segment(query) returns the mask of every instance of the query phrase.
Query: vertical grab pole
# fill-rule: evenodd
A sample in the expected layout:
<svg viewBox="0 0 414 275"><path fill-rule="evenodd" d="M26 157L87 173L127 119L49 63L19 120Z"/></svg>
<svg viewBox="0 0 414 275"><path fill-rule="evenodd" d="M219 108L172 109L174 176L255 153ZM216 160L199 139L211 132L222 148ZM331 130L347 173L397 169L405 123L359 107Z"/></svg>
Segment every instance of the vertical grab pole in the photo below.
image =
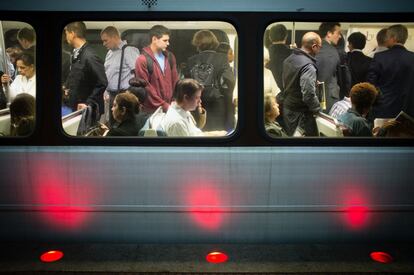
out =
<svg viewBox="0 0 414 275"><path fill-rule="evenodd" d="M10 75L9 74L8 66L7 62L8 58L6 51L4 39L3 26L3 21L0 21L0 49L1 57L0 64L3 69L3 73ZM4 92L7 99L9 98L8 94L9 90L9 85L8 83L2 87L4 87ZM3 85L2 82L1 85Z"/></svg>

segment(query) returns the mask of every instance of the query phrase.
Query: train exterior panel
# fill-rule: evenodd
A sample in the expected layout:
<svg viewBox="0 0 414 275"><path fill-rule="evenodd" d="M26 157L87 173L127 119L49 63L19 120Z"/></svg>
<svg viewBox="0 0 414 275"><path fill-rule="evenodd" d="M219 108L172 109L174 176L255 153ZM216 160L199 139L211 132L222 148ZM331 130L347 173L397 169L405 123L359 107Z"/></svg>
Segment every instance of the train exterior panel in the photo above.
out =
<svg viewBox="0 0 414 275"><path fill-rule="evenodd" d="M1 206L2 226L0 235L3 241L24 239L49 241L144 242L208 243L231 242L237 243L373 241L377 240L400 241L413 241L413 190L410 176L414 154L413 149L386 148L382 149L340 148L276 148L272 147L252 148L229 147L225 148L185 148L167 147L163 148L143 147L132 148L80 147L58 147L40 148L11 147L2 149L0 173L2 177Z"/></svg>
<svg viewBox="0 0 414 275"><path fill-rule="evenodd" d="M177 1L73 1L69 2L16 0L3 3L0 12L0 19L23 21L33 26L37 33L37 122L34 134L25 138L0 138L0 241L124 242L153 243L273 243L333 242L414 241L414 190L412 186L414 154L412 139L323 139L315 138L270 140L264 133L262 103L263 79L263 32L269 24L280 21L318 21L409 22L414 18L414 2L406 0L388 1L349 1L342 7L331 1L208 1L181 0ZM234 134L225 138L202 139L124 138L102 139L68 137L62 130L60 113L61 101L60 91L61 49L61 31L66 24L75 20L96 21L153 21L158 19L168 21L192 20L229 22L237 30L239 50L238 55L239 123ZM53 23L43 21L47 16Z"/></svg>

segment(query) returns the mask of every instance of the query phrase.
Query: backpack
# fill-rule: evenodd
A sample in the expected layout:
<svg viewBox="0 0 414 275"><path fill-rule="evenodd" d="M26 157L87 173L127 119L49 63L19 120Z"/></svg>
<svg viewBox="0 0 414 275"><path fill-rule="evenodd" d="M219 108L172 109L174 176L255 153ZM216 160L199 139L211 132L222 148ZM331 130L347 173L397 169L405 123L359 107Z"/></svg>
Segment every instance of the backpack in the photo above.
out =
<svg viewBox="0 0 414 275"><path fill-rule="evenodd" d="M147 62L147 68L149 75L150 78L153 73L153 63L154 63L152 58L147 52L143 50L142 53L145 57ZM171 72L173 69L172 59L172 55L171 53L167 51L167 56L168 62L170 66Z"/></svg>
<svg viewBox="0 0 414 275"><path fill-rule="evenodd" d="M214 65L210 61L213 56L212 54L206 62L198 62L191 68L190 73L192 79L194 79L204 86L204 90L202 94L202 101L208 102L215 101L224 96L220 92L220 88L216 76L217 72L215 70Z"/></svg>

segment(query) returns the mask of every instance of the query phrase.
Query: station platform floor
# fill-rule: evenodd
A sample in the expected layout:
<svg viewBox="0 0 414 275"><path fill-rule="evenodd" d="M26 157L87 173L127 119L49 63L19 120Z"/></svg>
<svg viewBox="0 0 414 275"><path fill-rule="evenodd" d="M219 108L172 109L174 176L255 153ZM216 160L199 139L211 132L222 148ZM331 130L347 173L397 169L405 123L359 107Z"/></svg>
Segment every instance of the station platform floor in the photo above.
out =
<svg viewBox="0 0 414 275"><path fill-rule="evenodd" d="M93 244L0 243L0 274L170 274L307 274L382 274L401 273L414 274L414 244L286 244L164 244ZM50 250L60 250L65 254L59 261L47 263L40 261L41 254ZM211 263L206 260L207 254L214 251L224 252L229 257L225 263ZM372 252L387 252L392 258L391 262L385 263L373 261L370 256Z"/></svg>

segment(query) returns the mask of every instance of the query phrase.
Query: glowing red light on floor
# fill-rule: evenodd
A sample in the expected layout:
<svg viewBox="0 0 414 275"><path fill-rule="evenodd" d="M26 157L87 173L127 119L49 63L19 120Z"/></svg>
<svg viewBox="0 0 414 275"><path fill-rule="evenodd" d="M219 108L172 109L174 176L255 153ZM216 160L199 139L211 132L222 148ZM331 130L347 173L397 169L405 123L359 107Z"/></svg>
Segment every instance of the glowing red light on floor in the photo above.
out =
<svg viewBox="0 0 414 275"><path fill-rule="evenodd" d="M211 252L206 256L206 260L210 263L218 264L219 263L223 263L227 261L228 260L228 256L225 254L221 252Z"/></svg>
<svg viewBox="0 0 414 275"><path fill-rule="evenodd" d="M389 254L385 252L377 252L379 251L370 253L370 255L371 259L377 262L383 263L386 264L391 263L393 260L392 256Z"/></svg>
<svg viewBox="0 0 414 275"><path fill-rule="evenodd" d="M53 251L49 251L42 254L40 258L42 262L54 262L60 260L63 256L63 252L56 250L51 250Z"/></svg>

